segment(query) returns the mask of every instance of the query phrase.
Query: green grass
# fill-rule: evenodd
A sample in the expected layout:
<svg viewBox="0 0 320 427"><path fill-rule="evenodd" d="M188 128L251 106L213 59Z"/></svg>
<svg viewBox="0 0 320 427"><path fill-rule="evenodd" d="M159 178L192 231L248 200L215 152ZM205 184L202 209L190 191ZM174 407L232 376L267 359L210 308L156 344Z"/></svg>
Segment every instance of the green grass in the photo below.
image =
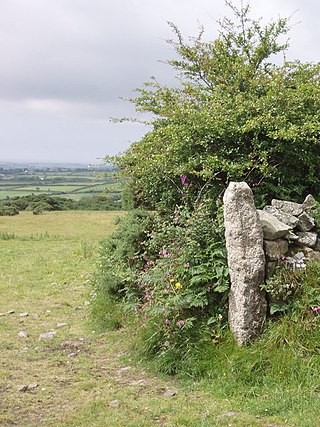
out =
<svg viewBox="0 0 320 427"><path fill-rule="evenodd" d="M107 191L120 191L121 185L114 177L112 173L106 174L99 174L92 172L79 172L70 170L66 172L40 172L26 175L19 173L10 175L4 180L0 180L0 199L4 199L8 197L24 196L30 194L49 194L62 193L66 197L74 197L71 195L76 194L76 198L87 196L91 196L93 193L104 192L107 187Z"/></svg>
<svg viewBox="0 0 320 427"><path fill-rule="evenodd" d="M263 364L262 347L236 349L231 340L212 356L211 365L217 365L210 378L198 382L155 376L143 361L137 361L131 350L138 337L134 325L99 333L90 320L90 300L91 284L97 261L98 241L111 232L116 212L47 212L36 217L29 212L23 212L14 217L0 217L0 235L13 237L0 240L0 312L15 311L0 318L0 425L37 426L137 426L211 426L316 426L318 421L320 389L309 390L304 401L301 392L306 391L304 378L279 382L280 368L287 362L270 358L270 365ZM53 329L58 331L53 339L47 341L39 340L39 335ZM39 386L33 391L19 392L18 385L35 383ZM316 360L313 365L305 366L303 372L309 378L316 373ZM18 337L19 330L27 332L28 338ZM56 328L57 322L68 323L66 327ZM164 396L165 391L174 391L175 395ZM289 347L288 357L296 357ZM261 377L260 386L254 384ZM28 317L19 316L27 311ZM75 352L77 357L67 357Z"/></svg>

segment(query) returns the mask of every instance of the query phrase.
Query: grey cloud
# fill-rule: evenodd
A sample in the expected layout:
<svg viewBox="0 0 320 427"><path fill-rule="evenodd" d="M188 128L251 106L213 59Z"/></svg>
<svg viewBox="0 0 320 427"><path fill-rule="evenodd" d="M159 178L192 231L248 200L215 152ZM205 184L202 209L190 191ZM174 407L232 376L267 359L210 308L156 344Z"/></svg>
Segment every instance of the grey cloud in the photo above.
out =
<svg viewBox="0 0 320 427"><path fill-rule="evenodd" d="M134 116L134 108L118 98L131 96L135 87L140 86L152 75L165 82L173 82L173 74L169 67L157 61L172 57L173 51L164 41L173 35L165 21L174 21L186 36L196 34L200 23L204 23L207 39L217 36L216 20L228 13L222 0L22 0L0 0L0 159L26 156L44 160L45 156L49 158L71 160L100 157L107 153L115 153L122 150L146 131L142 126L130 124L113 125L107 120L111 116ZM315 0L251 0L254 16L263 16L267 21L272 17L291 15L295 10L301 9L293 18L293 23L300 20L302 24L294 27L291 36L291 57L299 57L303 60L318 60L318 47L319 31L317 19L320 13L320 3Z"/></svg>

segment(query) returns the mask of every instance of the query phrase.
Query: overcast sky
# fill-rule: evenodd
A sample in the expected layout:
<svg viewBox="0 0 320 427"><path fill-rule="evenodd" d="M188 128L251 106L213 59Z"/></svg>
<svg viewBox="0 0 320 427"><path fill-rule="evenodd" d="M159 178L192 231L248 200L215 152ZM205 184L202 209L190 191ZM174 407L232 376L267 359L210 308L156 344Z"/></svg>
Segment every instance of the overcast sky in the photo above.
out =
<svg viewBox="0 0 320 427"><path fill-rule="evenodd" d="M184 35L196 35L200 23L204 25L207 38L216 38L218 27L216 21L229 13L223 0L0 0L0 161L14 161L95 162L106 154L115 154L123 151L134 141L139 139L147 130L142 124L114 124L109 121L110 117L134 116L133 106L119 98L133 96L133 89L139 86L151 76L156 76L160 82L170 83L174 78L170 67L160 62L173 56L172 48L164 41L173 36L166 21L171 21L178 25ZM267 21L272 18L293 16L291 21L294 25L290 35L289 59L299 58L303 61L319 62L320 30L319 26L320 4L319 0L251 0L252 14Z"/></svg>

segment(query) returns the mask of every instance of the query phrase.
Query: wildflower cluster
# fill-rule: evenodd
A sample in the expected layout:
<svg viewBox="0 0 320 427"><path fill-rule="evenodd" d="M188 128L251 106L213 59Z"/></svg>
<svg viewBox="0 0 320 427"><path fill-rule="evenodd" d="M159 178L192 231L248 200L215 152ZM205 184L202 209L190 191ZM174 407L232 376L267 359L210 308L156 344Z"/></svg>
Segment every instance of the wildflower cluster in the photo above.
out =
<svg viewBox="0 0 320 427"><path fill-rule="evenodd" d="M193 346L191 336L205 329L207 338L215 336L218 325L226 322L227 296L229 285L221 215L215 217L207 205L201 205L198 210L191 213L185 208L180 207L169 217L155 215L152 219L152 229L143 243L144 252L139 255L135 255L129 259L131 279L124 285L124 293L126 304L139 318L142 329L149 331L153 338L153 346L164 357L176 349L177 353L181 355L181 347Z"/></svg>

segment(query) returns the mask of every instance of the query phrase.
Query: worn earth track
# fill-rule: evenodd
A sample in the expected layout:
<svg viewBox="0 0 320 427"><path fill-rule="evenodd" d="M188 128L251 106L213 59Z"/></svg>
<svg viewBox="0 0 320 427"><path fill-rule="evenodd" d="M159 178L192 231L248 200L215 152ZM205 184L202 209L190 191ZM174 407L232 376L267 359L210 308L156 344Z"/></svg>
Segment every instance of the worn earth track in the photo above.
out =
<svg viewBox="0 0 320 427"><path fill-rule="evenodd" d="M37 218L28 213L12 218L0 219L0 231L15 232L15 238L0 241L0 313L0 383L0 426L126 426L137 427L162 425L167 426L274 426L267 417L260 418L234 409L228 399L217 400L201 389L199 383L183 385L173 378L160 378L151 373L142 365L130 360L130 347L134 341L132 330L122 329L99 334L90 325L90 294L92 277L95 267L97 252L97 241L112 229L113 214L105 212L96 213L66 212L46 214Z"/></svg>

